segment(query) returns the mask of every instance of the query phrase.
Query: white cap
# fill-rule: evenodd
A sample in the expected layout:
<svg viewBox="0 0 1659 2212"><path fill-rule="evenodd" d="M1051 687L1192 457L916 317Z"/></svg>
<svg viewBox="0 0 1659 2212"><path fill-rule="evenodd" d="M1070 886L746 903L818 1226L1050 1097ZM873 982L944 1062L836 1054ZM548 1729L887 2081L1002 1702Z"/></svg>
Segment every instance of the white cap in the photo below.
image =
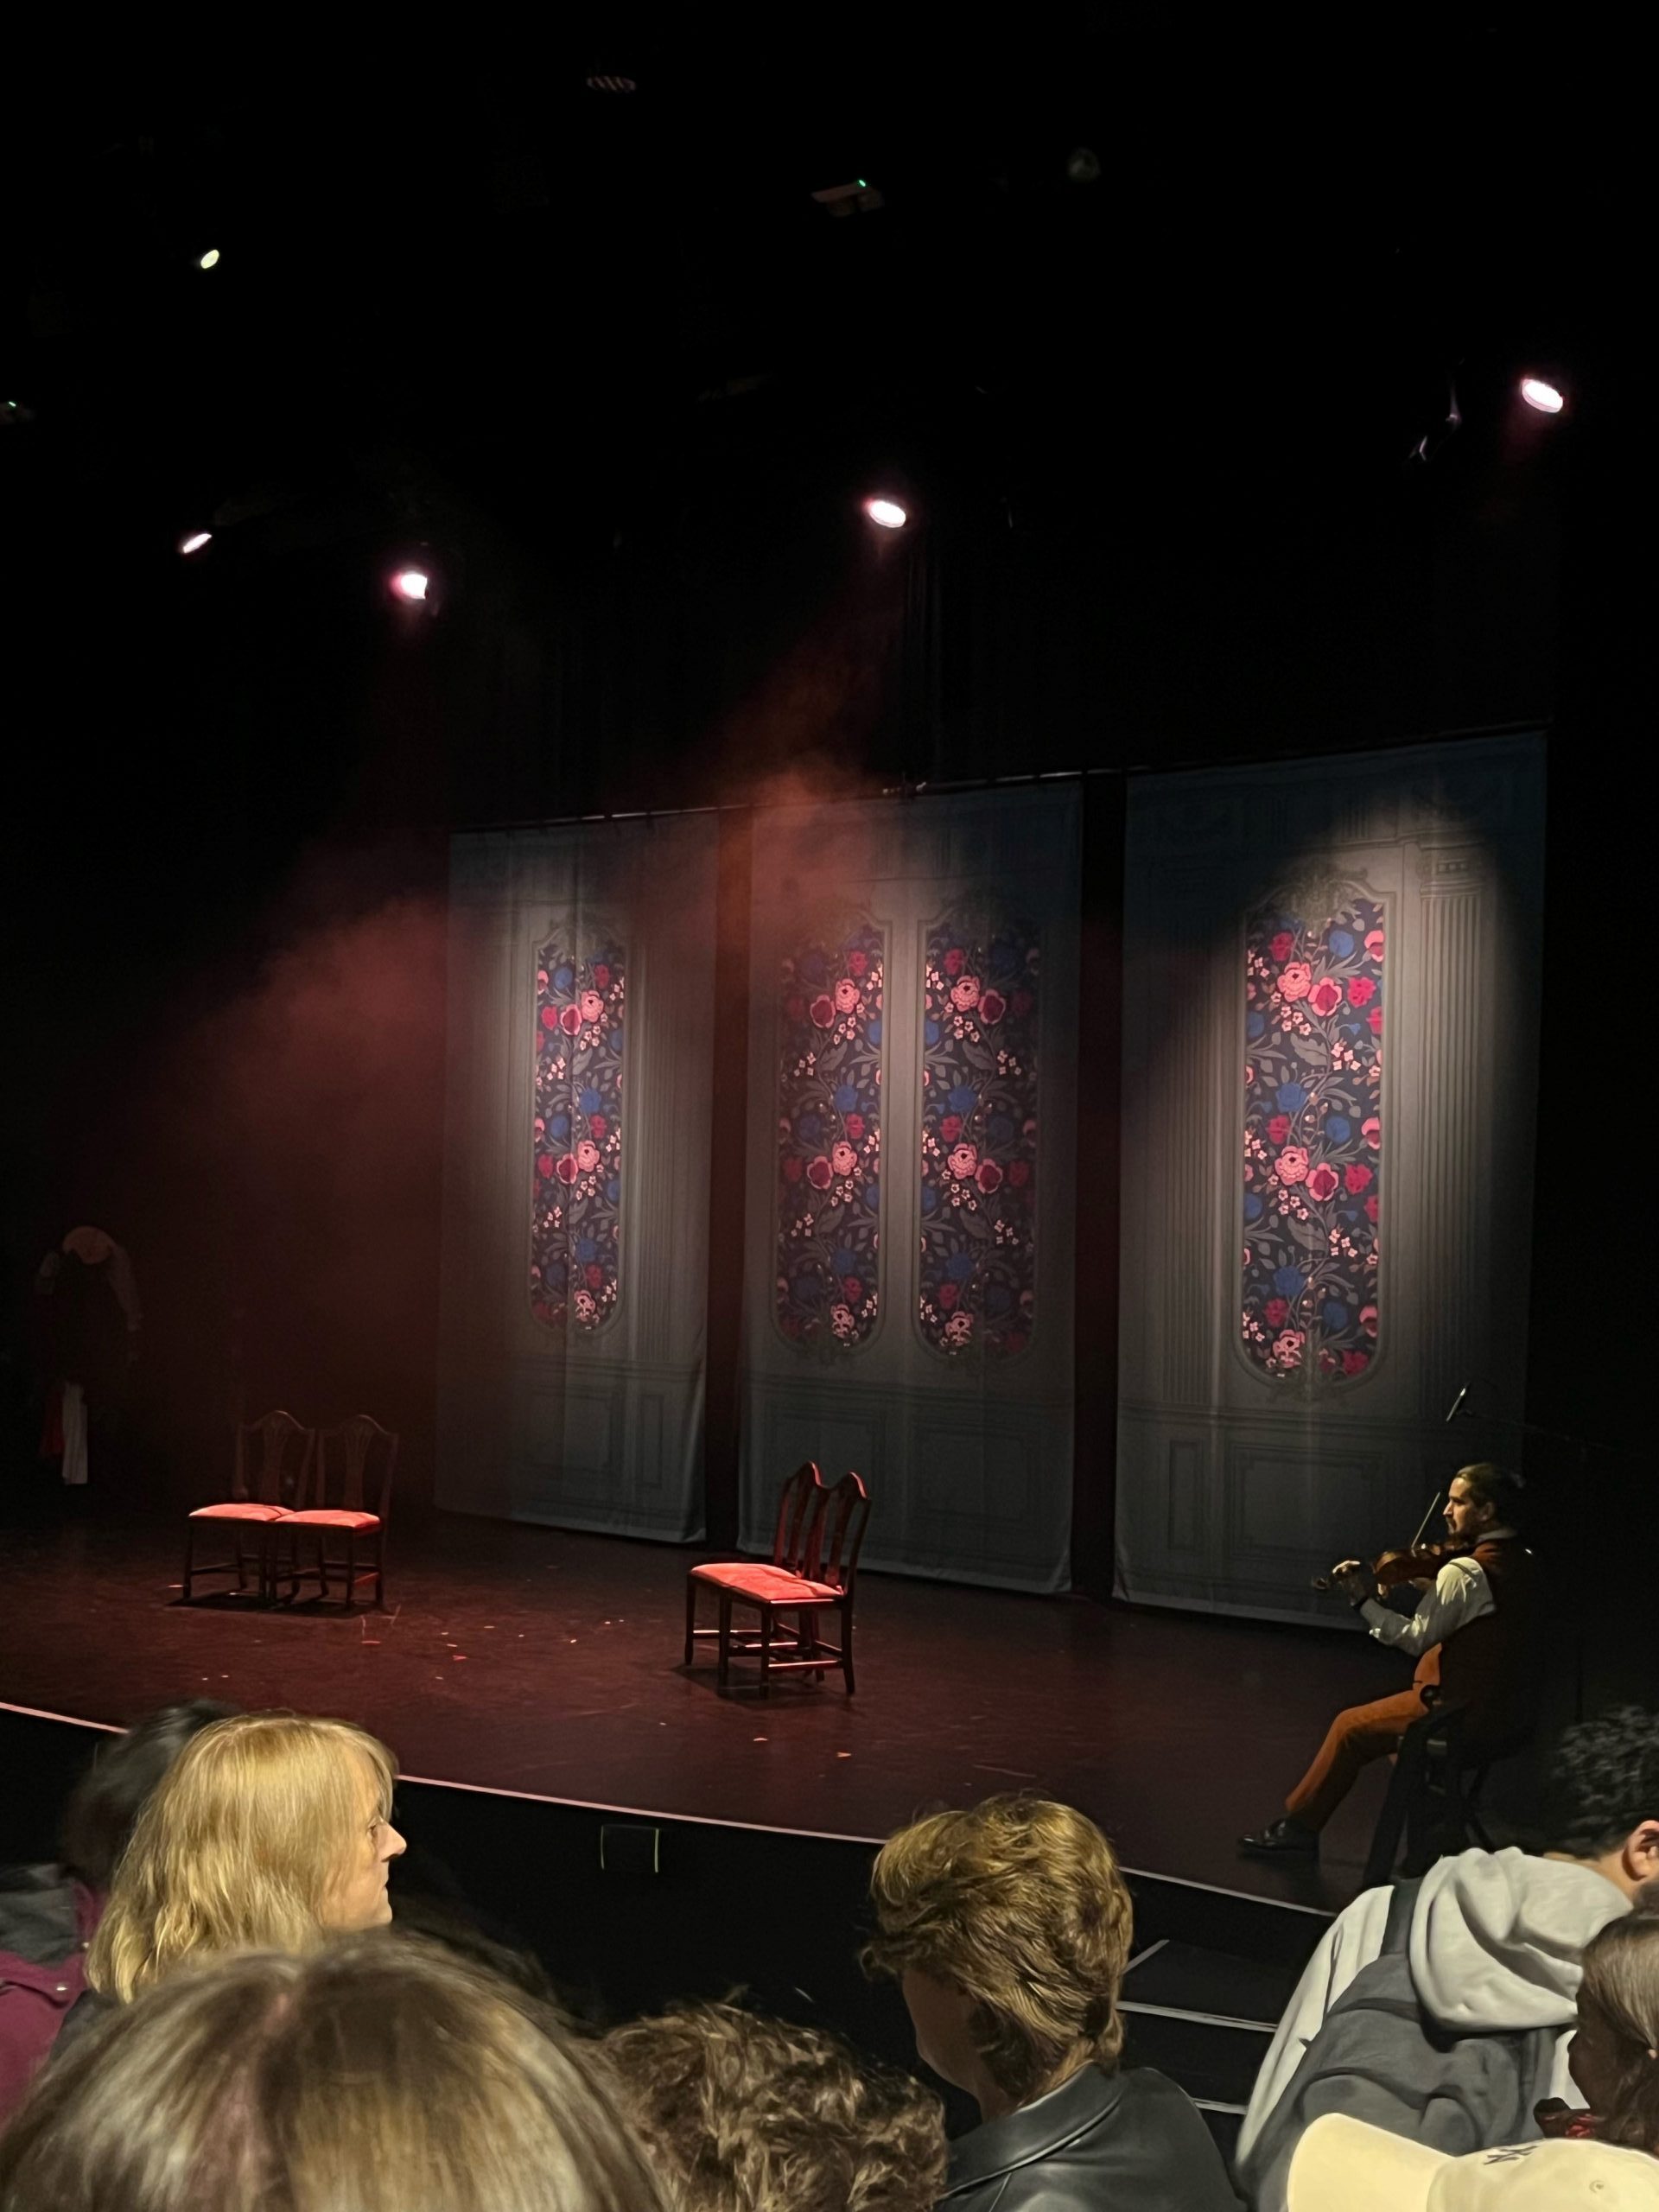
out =
<svg viewBox="0 0 1659 2212"><path fill-rule="evenodd" d="M1455 2158L1344 2115L1327 2114L1313 2121L1298 2145L1288 2175L1287 2212L1659 2212L1659 2160L1637 2152L1580 2140L1551 2140L1496 2148Z"/></svg>

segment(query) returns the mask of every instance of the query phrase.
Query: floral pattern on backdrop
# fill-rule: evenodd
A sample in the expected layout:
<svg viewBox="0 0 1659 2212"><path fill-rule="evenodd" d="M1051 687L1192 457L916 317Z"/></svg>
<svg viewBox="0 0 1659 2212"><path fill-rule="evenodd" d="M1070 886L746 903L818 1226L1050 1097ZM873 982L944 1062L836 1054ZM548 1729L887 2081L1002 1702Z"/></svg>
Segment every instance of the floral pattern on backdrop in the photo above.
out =
<svg viewBox="0 0 1659 2212"><path fill-rule="evenodd" d="M603 938L582 956L566 938L555 938L537 953L530 1306L537 1322L592 1334L614 1317L620 1294L619 1235L624 1169L623 1058L626 962L623 945Z"/></svg>
<svg viewBox="0 0 1659 2212"><path fill-rule="evenodd" d="M879 926L859 921L833 943L810 937L783 961L780 993L777 1263L774 1314L781 1335L793 1343L853 1348L870 1338L880 1312L880 1212L885 935Z"/></svg>
<svg viewBox="0 0 1659 2212"><path fill-rule="evenodd" d="M1028 1345L1034 1321L1038 1086L1037 1058L1039 947L1034 931L1011 922L989 933L958 918L947 917L929 930L925 948L920 1183L921 1249L918 1322L925 1343L947 1357L958 1357L978 1347L989 1355L1013 1355Z"/></svg>
<svg viewBox="0 0 1659 2212"><path fill-rule="evenodd" d="M1243 1342L1249 1362L1275 1382L1344 1383L1365 1374L1376 1356L1379 1339L1378 1219L1383 1161L1382 1103L1386 931L1383 904L1344 885L1319 902L1331 909L1322 920L1274 907L1251 918L1246 947L1243 1173Z"/></svg>

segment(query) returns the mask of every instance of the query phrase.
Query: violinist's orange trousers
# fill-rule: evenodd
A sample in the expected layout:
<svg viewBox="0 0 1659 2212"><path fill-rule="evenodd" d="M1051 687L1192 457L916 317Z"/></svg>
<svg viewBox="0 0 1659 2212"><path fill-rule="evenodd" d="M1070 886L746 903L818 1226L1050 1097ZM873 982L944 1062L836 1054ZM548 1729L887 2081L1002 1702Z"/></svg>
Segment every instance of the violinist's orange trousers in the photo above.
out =
<svg viewBox="0 0 1659 2212"><path fill-rule="evenodd" d="M1286 1813L1301 1826L1316 1832L1323 1828L1367 1763L1396 1752L1405 1730L1427 1711L1421 1693L1425 1685L1439 1682L1438 1645L1421 1659L1412 1688L1396 1695L1344 1710L1334 1717L1320 1750L1305 1775L1286 1800Z"/></svg>

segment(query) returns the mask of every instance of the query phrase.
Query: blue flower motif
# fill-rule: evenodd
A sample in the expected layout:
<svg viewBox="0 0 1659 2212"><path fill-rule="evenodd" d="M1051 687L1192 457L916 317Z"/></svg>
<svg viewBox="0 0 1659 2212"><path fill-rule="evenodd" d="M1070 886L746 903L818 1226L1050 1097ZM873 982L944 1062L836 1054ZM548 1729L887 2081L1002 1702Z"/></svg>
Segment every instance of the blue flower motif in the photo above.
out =
<svg viewBox="0 0 1659 2212"><path fill-rule="evenodd" d="M858 1104L858 1093L855 1086L850 1084L844 1083L836 1086L833 1093L833 1103L837 1112L845 1115L855 1109Z"/></svg>
<svg viewBox="0 0 1659 2212"><path fill-rule="evenodd" d="M797 1124L796 1134L801 1144L816 1147L822 1141L822 1125L820 1116L816 1113L808 1113L801 1116Z"/></svg>
<svg viewBox="0 0 1659 2212"><path fill-rule="evenodd" d="M1015 1134L1015 1128L1013 1122L1007 1115L996 1114L989 1117L987 1128L988 1141L994 1146L1003 1147L1012 1142Z"/></svg>
<svg viewBox="0 0 1659 2212"><path fill-rule="evenodd" d="M1340 959L1346 959L1354 951L1356 940L1351 931L1338 927L1328 933L1327 944L1332 956Z"/></svg>
<svg viewBox="0 0 1659 2212"><path fill-rule="evenodd" d="M614 1178L608 1179L606 1187L607 1197L609 1203L613 1205L617 1204L620 1198L620 1180Z"/></svg>
<svg viewBox="0 0 1659 2212"><path fill-rule="evenodd" d="M921 1195L921 1210L924 1214L931 1214L937 1211L938 1199L937 1189L931 1182L925 1182Z"/></svg>
<svg viewBox="0 0 1659 2212"><path fill-rule="evenodd" d="M975 1271L975 1258L971 1250L964 1250L951 1255L946 1262L944 1272L947 1277L959 1282L970 1278Z"/></svg>
<svg viewBox="0 0 1659 2212"><path fill-rule="evenodd" d="M550 1259L543 1265L543 1280L548 1288L556 1290L564 1287L567 1277L566 1264L563 1259Z"/></svg>
<svg viewBox="0 0 1659 2212"><path fill-rule="evenodd" d="M803 1305L816 1305L822 1301L823 1286L816 1274L804 1270L792 1276L791 1287L792 1296Z"/></svg>
<svg viewBox="0 0 1659 2212"><path fill-rule="evenodd" d="M930 1048L937 1046L939 1041L941 1033L939 1025L936 1020L929 1020L925 1024L925 1041Z"/></svg>
<svg viewBox="0 0 1659 2212"><path fill-rule="evenodd" d="M1246 1223L1253 1223L1259 1219L1262 1211L1262 1201L1255 1192L1246 1192L1243 1200L1243 1217Z"/></svg>
<svg viewBox="0 0 1659 2212"><path fill-rule="evenodd" d="M955 1085L947 1095L946 1104L951 1112L965 1117L976 1111L979 1102L976 1090L969 1085Z"/></svg>
<svg viewBox="0 0 1659 2212"><path fill-rule="evenodd" d="M1351 1124L1346 1117L1339 1115L1333 1115L1328 1117L1325 1124L1325 1132L1330 1141L1339 1144L1347 1141L1351 1134Z"/></svg>
<svg viewBox="0 0 1659 2212"><path fill-rule="evenodd" d="M872 1179L863 1187L863 1197L868 1210L874 1214L879 1208L879 1179Z"/></svg>
<svg viewBox="0 0 1659 2212"><path fill-rule="evenodd" d="M993 1282L986 1287L983 1301L987 1314L998 1314L1007 1312L1010 1304L1010 1294L1007 1287L1001 1283Z"/></svg>
<svg viewBox="0 0 1659 2212"><path fill-rule="evenodd" d="M825 958L821 951L812 949L803 955L798 965L798 974L802 982L810 986L819 985L825 980L827 970Z"/></svg>
<svg viewBox="0 0 1659 2212"><path fill-rule="evenodd" d="M1327 1300L1321 1306L1321 1319L1326 1331L1334 1334L1345 1329L1352 1318L1349 1307L1336 1300Z"/></svg>
<svg viewBox="0 0 1659 2212"><path fill-rule="evenodd" d="M624 1035L623 1029L619 1027L610 1032L607 1041L610 1051L620 1056L623 1049Z"/></svg>
<svg viewBox="0 0 1659 2212"><path fill-rule="evenodd" d="M598 1248L596 1242L592 1236L578 1238L574 1245L575 1257L585 1264L596 1259Z"/></svg>
<svg viewBox="0 0 1659 2212"><path fill-rule="evenodd" d="M570 1127L569 1118L567 1114L560 1113L550 1117L547 1123L547 1134L551 1138L562 1140L568 1136Z"/></svg>
<svg viewBox="0 0 1659 2212"><path fill-rule="evenodd" d="M1246 1025L1247 1038L1253 1041L1258 1039L1264 1033L1266 1026L1264 1016L1259 1012L1253 1011L1247 1014Z"/></svg>
<svg viewBox="0 0 1659 2212"><path fill-rule="evenodd" d="M562 963L553 972L550 979L553 988L562 994L572 990L575 980L574 970L569 963Z"/></svg>
<svg viewBox="0 0 1659 2212"><path fill-rule="evenodd" d="M578 1101L581 1110L585 1116L589 1116L602 1110L603 1101L598 1090L590 1086L582 1090Z"/></svg>
<svg viewBox="0 0 1659 2212"><path fill-rule="evenodd" d="M1274 1290L1280 1295L1287 1299L1294 1299L1300 1296L1306 1285L1306 1276L1302 1271L1293 1266L1283 1266L1276 1270L1273 1277Z"/></svg>
<svg viewBox="0 0 1659 2212"><path fill-rule="evenodd" d="M878 1014L871 1017L867 1023L867 1035L871 1046L879 1046L881 1041L882 1028L881 1017Z"/></svg>
<svg viewBox="0 0 1659 2212"><path fill-rule="evenodd" d="M988 963L991 976L1001 982L1019 973L1023 965L1021 955L1016 944L1010 938L1001 937L993 940L988 950Z"/></svg>
<svg viewBox="0 0 1659 2212"><path fill-rule="evenodd" d="M836 1249L832 1255L832 1265L838 1276L859 1273L858 1255L851 1248L844 1246Z"/></svg>
<svg viewBox="0 0 1659 2212"><path fill-rule="evenodd" d="M1293 1082L1278 1086L1275 1102L1281 1111L1290 1115L1298 1112L1306 1104L1308 1093L1301 1084Z"/></svg>

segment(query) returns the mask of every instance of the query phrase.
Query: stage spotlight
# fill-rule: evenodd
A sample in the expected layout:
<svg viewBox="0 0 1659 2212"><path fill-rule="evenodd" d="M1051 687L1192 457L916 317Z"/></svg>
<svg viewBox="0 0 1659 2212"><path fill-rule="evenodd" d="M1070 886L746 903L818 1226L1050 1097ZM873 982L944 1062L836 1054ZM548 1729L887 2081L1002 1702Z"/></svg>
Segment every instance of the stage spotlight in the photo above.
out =
<svg viewBox="0 0 1659 2212"><path fill-rule="evenodd" d="M397 571L391 579L391 588L396 595L409 602L423 602L427 601L430 587L430 577L425 570L412 567Z"/></svg>
<svg viewBox="0 0 1659 2212"><path fill-rule="evenodd" d="M870 520L883 529L897 530L905 526L908 519L907 511L900 503L884 496L876 496L864 501L864 512Z"/></svg>
<svg viewBox="0 0 1659 2212"><path fill-rule="evenodd" d="M180 543L178 550L181 556L191 556L201 550L211 543L213 532L206 531L200 531L188 535Z"/></svg>
<svg viewBox="0 0 1659 2212"><path fill-rule="evenodd" d="M219 264L221 256L218 249L213 248L203 253L198 259L197 265L202 270L212 270Z"/></svg>
<svg viewBox="0 0 1659 2212"><path fill-rule="evenodd" d="M1559 415L1566 407L1566 395L1559 387L1546 379L1533 376L1525 376L1520 381L1520 395L1523 402L1534 410L1548 415Z"/></svg>

